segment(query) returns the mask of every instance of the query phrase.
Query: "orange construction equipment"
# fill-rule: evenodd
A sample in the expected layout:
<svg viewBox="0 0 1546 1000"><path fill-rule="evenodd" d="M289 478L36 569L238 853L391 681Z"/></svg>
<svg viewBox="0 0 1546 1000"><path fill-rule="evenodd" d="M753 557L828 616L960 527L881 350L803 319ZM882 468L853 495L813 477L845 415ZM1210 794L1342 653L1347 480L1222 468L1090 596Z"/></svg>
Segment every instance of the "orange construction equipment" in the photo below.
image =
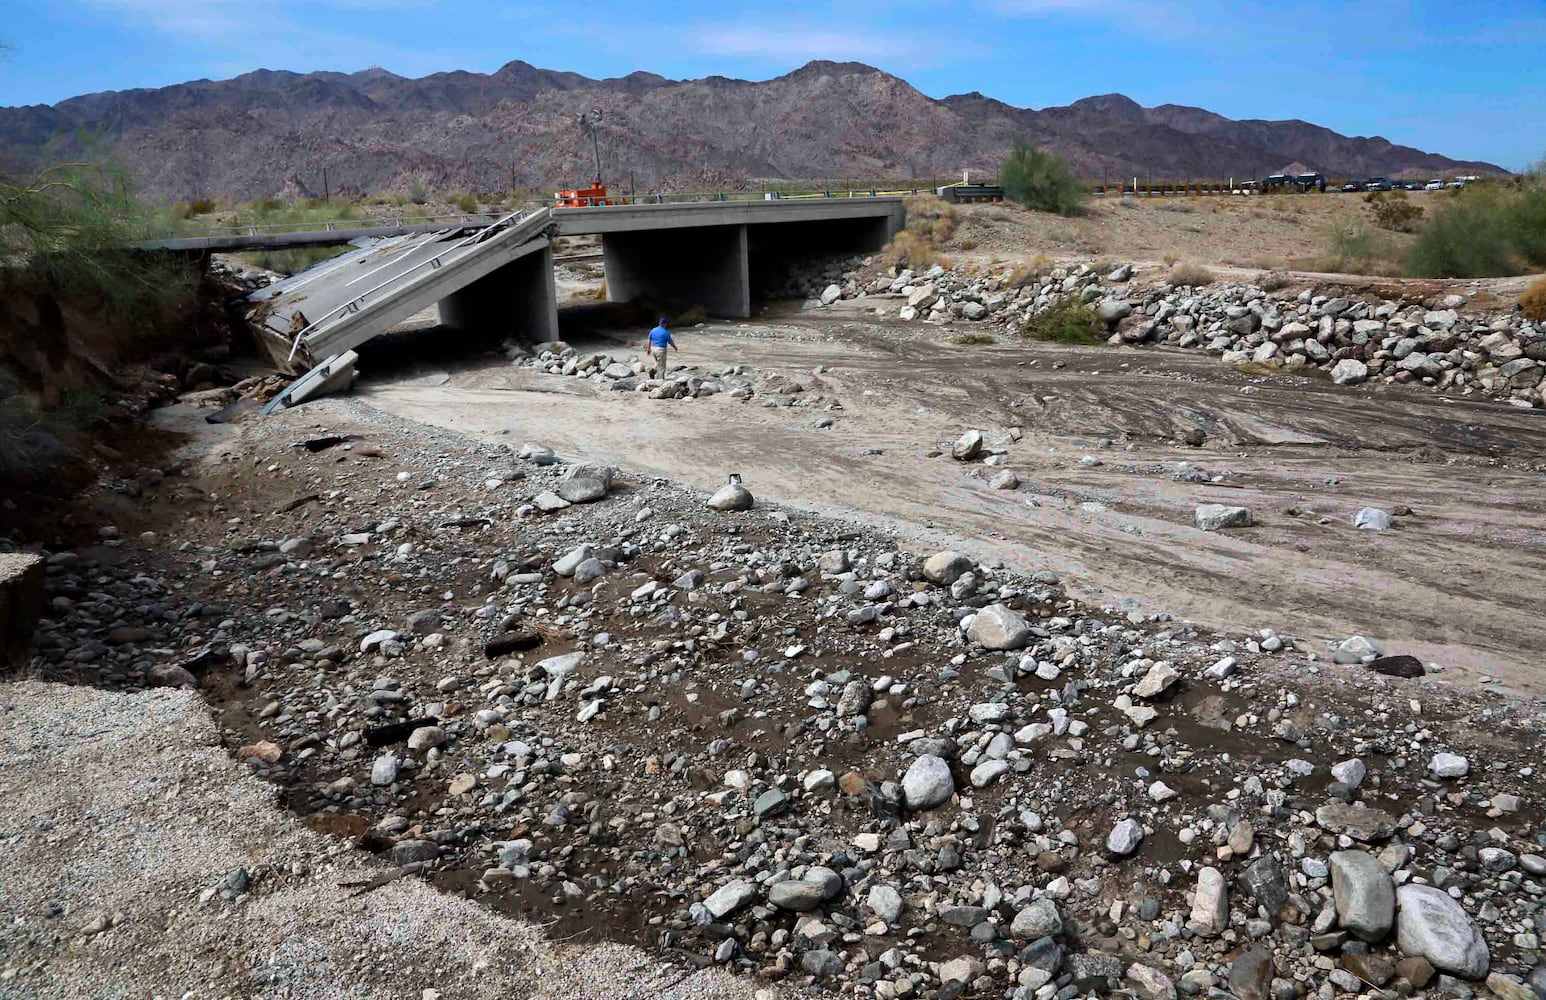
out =
<svg viewBox="0 0 1546 1000"><path fill-rule="evenodd" d="M609 206L618 203L608 197L608 190L606 186L598 182L589 187L578 189L555 192L555 208L573 207Z"/></svg>

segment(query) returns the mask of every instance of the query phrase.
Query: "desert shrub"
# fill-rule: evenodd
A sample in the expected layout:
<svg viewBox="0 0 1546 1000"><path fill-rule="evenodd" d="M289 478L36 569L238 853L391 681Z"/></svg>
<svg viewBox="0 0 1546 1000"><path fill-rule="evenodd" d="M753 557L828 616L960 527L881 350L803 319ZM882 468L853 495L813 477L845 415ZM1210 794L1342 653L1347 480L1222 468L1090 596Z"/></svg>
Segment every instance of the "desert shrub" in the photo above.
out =
<svg viewBox="0 0 1546 1000"><path fill-rule="evenodd" d="M413 204L419 205L423 205L428 201L428 196L423 184L419 181L415 179L410 186L408 198Z"/></svg>
<svg viewBox="0 0 1546 1000"><path fill-rule="evenodd" d="M1014 264L1007 277L1007 282L1010 287L1017 289L1039 281L1052 267L1052 261L1044 254L1038 254L1028 262L1024 261Z"/></svg>
<svg viewBox="0 0 1546 1000"><path fill-rule="evenodd" d="M1519 305L1525 317L1534 322L1546 322L1546 276L1534 281L1519 298Z"/></svg>
<svg viewBox="0 0 1546 1000"><path fill-rule="evenodd" d="M1345 215L1332 221L1328 235L1326 252L1314 263L1318 270L1362 274L1370 274L1389 270L1392 251L1389 239L1366 220Z"/></svg>
<svg viewBox="0 0 1546 1000"><path fill-rule="evenodd" d="M463 212L470 214L477 211L478 204L476 198L466 192L454 192L448 198L449 203Z"/></svg>
<svg viewBox="0 0 1546 1000"><path fill-rule="evenodd" d="M969 252L975 249L978 245L976 241L968 238L960 241L958 245L963 252Z"/></svg>
<svg viewBox="0 0 1546 1000"><path fill-rule="evenodd" d="M925 237L935 244L941 244L953 237L957 223L957 214L954 206L931 194L921 194L907 198L905 204L908 222L906 228Z"/></svg>
<svg viewBox="0 0 1546 1000"><path fill-rule="evenodd" d="M938 260L938 247L918 233L904 228L884 247L883 256L887 262L916 270L930 267Z"/></svg>
<svg viewBox="0 0 1546 1000"><path fill-rule="evenodd" d="M1290 278L1285 271L1277 270L1266 270L1256 276L1255 285L1264 291L1269 292L1280 290L1291 284Z"/></svg>
<svg viewBox="0 0 1546 1000"><path fill-rule="evenodd" d="M1511 193L1495 188L1468 191L1440 206L1418 237L1408 256L1408 268L1417 277L1487 277L1508 275L1519 269L1519 261L1511 212L1515 198Z"/></svg>
<svg viewBox="0 0 1546 1000"><path fill-rule="evenodd" d="M1178 286L1190 286L1199 287L1211 284L1216 280L1216 276L1207 268L1197 264L1188 263L1175 266L1167 279L1170 284Z"/></svg>
<svg viewBox="0 0 1546 1000"><path fill-rule="evenodd" d="M1021 327L1020 335L1027 339L1070 344L1096 345L1104 343L1105 339L1097 316L1094 309L1071 298L1066 298L1038 313L1033 313Z"/></svg>
<svg viewBox="0 0 1546 1000"><path fill-rule="evenodd" d="M1081 214L1088 194L1087 188L1068 163L1054 152L1017 140L1013 149L999 167L999 181L1005 191L1006 197L1029 208L1069 216Z"/></svg>
<svg viewBox="0 0 1546 1000"><path fill-rule="evenodd" d="M955 208L933 194L923 194L910 197L906 200L907 224L884 249L883 256L890 263L916 269L926 268L942 262L939 252L941 245L952 237L955 231L957 220Z"/></svg>
<svg viewBox="0 0 1546 1000"><path fill-rule="evenodd" d="M977 346L995 344L996 340L992 335L980 333L973 333L969 334L959 334L947 338L949 343L960 346Z"/></svg>
<svg viewBox="0 0 1546 1000"><path fill-rule="evenodd" d="M1399 232L1411 232L1415 230L1417 221L1423 216L1423 209L1411 203L1404 191L1394 191L1389 193L1377 191L1366 195L1364 201L1370 205L1376 225L1384 229Z"/></svg>
<svg viewBox="0 0 1546 1000"><path fill-rule="evenodd" d="M709 317L704 308L698 305L694 305L678 315L675 324L678 328L690 327L707 321Z"/></svg>
<svg viewBox="0 0 1546 1000"><path fill-rule="evenodd" d="M1171 199L1165 199L1157 206L1160 211L1182 214L1188 214L1196 211L1195 207L1185 202Z"/></svg>
<svg viewBox="0 0 1546 1000"><path fill-rule="evenodd" d="M124 175L105 168L87 164L64 164L20 180L0 176L0 266L29 272L45 280L60 297L74 301L99 300L109 313L129 314L137 309L159 307L186 299L195 284L187 269L162 256L131 250L130 245L145 235L148 215L133 198Z"/></svg>
<svg viewBox="0 0 1546 1000"><path fill-rule="evenodd" d="M207 214L216 210L217 204L214 200L206 198L200 198L192 200L188 204L188 209L189 215L198 215Z"/></svg>

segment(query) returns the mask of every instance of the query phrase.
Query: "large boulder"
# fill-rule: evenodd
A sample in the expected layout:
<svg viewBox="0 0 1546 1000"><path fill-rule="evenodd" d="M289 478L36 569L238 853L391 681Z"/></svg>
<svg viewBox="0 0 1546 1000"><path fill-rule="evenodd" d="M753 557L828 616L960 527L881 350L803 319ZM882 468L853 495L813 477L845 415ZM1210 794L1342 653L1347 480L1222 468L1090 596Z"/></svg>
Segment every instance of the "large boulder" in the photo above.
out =
<svg viewBox="0 0 1546 1000"><path fill-rule="evenodd" d="M952 447L952 457L960 461L970 461L980 456L983 450L984 438L982 431L973 429L964 432Z"/></svg>
<svg viewBox="0 0 1546 1000"><path fill-rule="evenodd" d="M728 483L712 495L707 504L713 509L721 511L744 511L752 509L754 502L754 498L750 491L738 483Z"/></svg>
<svg viewBox="0 0 1546 1000"><path fill-rule="evenodd" d="M1407 956L1422 956L1436 968L1466 979L1479 979L1486 975L1490 965L1490 953L1481 933L1459 904L1442 890L1427 885L1405 884L1397 890L1397 923L1398 945Z"/></svg>
<svg viewBox="0 0 1546 1000"><path fill-rule="evenodd" d="M972 570L973 562L969 557L956 551L947 550L936 553L924 561L922 572L926 579L938 585L947 586L953 583L962 575Z"/></svg>
<svg viewBox="0 0 1546 1000"><path fill-rule="evenodd" d="M1053 937L1062 932L1064 925L1056 904L1051 898L1044 896L1033 901L1015 916L1011 925L1010 932L1012 938L1023 941L1031 941L1046 937Z"/></svg>
<svg viewBox="0 0 1546 1000"><path fill-rule="evenodd" d="M904 803L909 810L924 810L931 809L948 801L954 793L954 783L948 764L940 757L930 754L924 754L917 758L905 774L902 783Z"/></svg>
<svg viewBox="0 0 1546 1000"><path fill-rule="evenodd" d="M1366 941L1375 942L1387 935L1394 921L1395 892L1392 878L1371 854L1363 851L1341 851L1330 855L1329 866L1335 906L1340 926Z"/></svg>
<svg viewBox="0 0 1546 1000"><path fill-rule="evenodd" d="M1367 366L1361 361L1353 358L1345 358L1338 361L1330 373L1335 384L1342 385L1354 385L1359 384L1367 380L1368 374Z"/></svg>
<svg viewBox="0 0 1546 1000"><path fill-rule="evenodd" d="M583 503L593 501L604 497L610 488L616 473L613 467L592 463L583 463L567 467L557 489L558 496L570 503Z"/></svg>
<svg viewBox="0 0 1546 1000"><path fill-rule="evenodd" d="M1216 504L1205 504L1197 507L1194 514L1196 526L1203 531L1214 531L1226 528L1251 526L1253 522L1251 511L1245 507Z"/></svg>
<svg viewBox="0 0 1546 1000"><path fill-rule="evenodd" d="M1023 648L1028 642L1031 634L1029 626L1019 613L1000 604L993 604L980 610L974 617L968 631L968 637L974 643L991 650L1013 650Z"/></svg>

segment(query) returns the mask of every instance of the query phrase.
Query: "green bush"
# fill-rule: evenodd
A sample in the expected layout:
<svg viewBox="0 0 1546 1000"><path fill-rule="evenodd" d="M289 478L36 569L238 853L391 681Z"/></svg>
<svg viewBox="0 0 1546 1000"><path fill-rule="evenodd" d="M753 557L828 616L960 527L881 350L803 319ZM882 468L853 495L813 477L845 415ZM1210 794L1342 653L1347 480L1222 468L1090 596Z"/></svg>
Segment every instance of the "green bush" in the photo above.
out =
<svg viewBox="0 0 1546 1000"><path fill-rule="evenodd" d="M999 181L1009 199L1033 209L1069 216L1081 214L1088 194L1086 187L1068 163L1054 152L1017 140L1013 150L1002 162L999 169Z"/></svg>
<svg viewBox="0 0 1546 1000"><path fill-rule="evenodd" d="M130 193L125 176L112 170L89 164L63 164L22 179L0 176L0 266L30 273L44 280L62 300L80 303L100 302L109 314L129 314L139 309L164 306L185 300L196 284L188 269L163 256L131 250L131 244L147 236L148 218Z"/></svg>
<svg viewBox="0 0 1546 1000"><path fill-rule="evenodd" d="M1421 207L1412 204L1404 191L1394 191L1388 194L1377 191L1366 195L1365 200L1371 207L1376 224L1381 228L1398 232L1412 232L1425 211Z"/></svg>
<svg viewBox="0 0 1546 1000"><path fill-rule="evenodd" d="M1023 324L1020 332L1021 336L1028 339L1069 344L1098 345L1106 341L1097 315L1094 309L1071 298L1066 298L1038 313L1033 313Z"/></svg>
<svg viewBox="0 0 1546 1000"><path fill-rule="evenodd" d="M1482 277L1505 276L1518 270L1518 253L1513 236L1510 209L1515 196L1497 187L1467 191L1440 207L1418 237L1408 256L1408 270L1416 277Z"/></svg>
<svg viewBox="0 0 1546 1000"><path fill-rule="evenodd" d="M448 202L464 213L471 214L476 212L478 207L477 199L470 194L463 192L456 192L449 196Z"/></svg>
<svg viewBox="0 0 1546 1000"><path fill-rule="evenodd" d="M1390 238L1371 225L1366 219L1345 216L1333 220L1328 236L1327 251L1314 262L1314 268L1322 271L1361 274L1385 273L1394 269L1391 263L1392 248Z"/></svg>
<svg viewBox="0 0 1546 1000"><path fill-rule="evenodd" d="M426 203L428 198L427 192L421 182L416 180L411 183L408 197L411 202L417 205L422 205Z"/></svg>
<svg viewBox="0 0 1546 1000"><path fill-rule="evenodd" d="M959 346L978 346L994 344L996 340L992 335L979 333L953 335L947 339L949 343Z"/></svg>

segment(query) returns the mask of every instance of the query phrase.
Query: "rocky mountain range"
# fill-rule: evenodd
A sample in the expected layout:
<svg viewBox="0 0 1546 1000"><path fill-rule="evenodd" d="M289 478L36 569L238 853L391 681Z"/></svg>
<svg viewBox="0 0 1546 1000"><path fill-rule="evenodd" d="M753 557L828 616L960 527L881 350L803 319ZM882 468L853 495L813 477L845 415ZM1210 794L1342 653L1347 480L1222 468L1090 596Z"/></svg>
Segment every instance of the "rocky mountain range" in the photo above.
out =
<svg viewBox="0 0 1546 1000"><path fill-rule="evenodd" d="M1232 120L1203 109L1173 105L1146 108L1116 93L1040 110L1017 108L975 92L933 100L894 75L857 63L814 62L776 79L756 82L716 77L676 82L644 71L601 81L514 61L491 74L456 71L409 79L378 68L354 73L256 71L232 79L80 96L52 106L0 108L0 149L16 168L106 152L134 176L145 195L162 201L221 195L238 198L321 193L325 166L332 192L381 193L412 189L492 191L513 187L548 189L585 183L594 172L590 144L574 121L574 113L599 108L603 171L612 183L652 190L739 189L766 179L946 178L966 169L989 176L1016 138L1056 149L1089 178L1219 179L1263 176L1296 163L1334 176L1426 176L1446 172L1502 172L1495 164L1457 160L1375 138L1349 137L1303 121Z"/></svg>

